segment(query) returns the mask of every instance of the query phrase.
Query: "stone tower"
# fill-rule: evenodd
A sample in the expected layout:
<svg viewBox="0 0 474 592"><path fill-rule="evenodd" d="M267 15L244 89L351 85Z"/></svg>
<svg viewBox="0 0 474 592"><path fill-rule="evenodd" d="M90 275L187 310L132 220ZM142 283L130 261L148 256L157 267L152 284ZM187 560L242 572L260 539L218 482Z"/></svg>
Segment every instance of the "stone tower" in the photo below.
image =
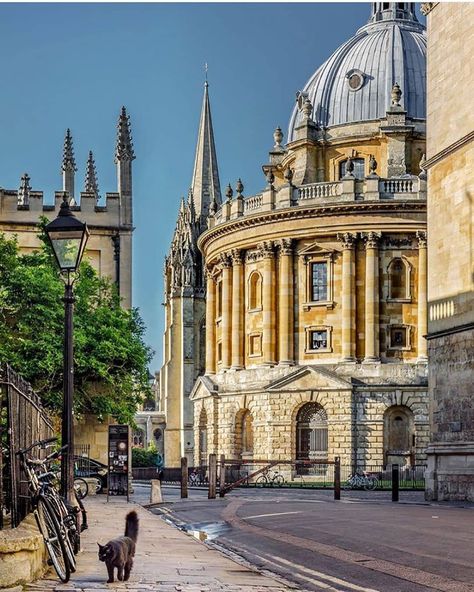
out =
<svg viewBox="0 0 474 592"><path fill-rule="evenodd" d="M187 200L181 199L176 226L169 252L165 260L164 272L165 284L165 311L164 360L160 375L160 386L165 404L166 419L165 442L165 462L168 467L179 466L181 457L186 456L192 463L194 447L193 424L193 410L189 395L198 376L204 374L205 366L205 278L201 253L197 247L197 239L207 227L207 219L210 212L215 212L221 204L221 194L207 83L206 81L201 114L192 181Z"/></svg>

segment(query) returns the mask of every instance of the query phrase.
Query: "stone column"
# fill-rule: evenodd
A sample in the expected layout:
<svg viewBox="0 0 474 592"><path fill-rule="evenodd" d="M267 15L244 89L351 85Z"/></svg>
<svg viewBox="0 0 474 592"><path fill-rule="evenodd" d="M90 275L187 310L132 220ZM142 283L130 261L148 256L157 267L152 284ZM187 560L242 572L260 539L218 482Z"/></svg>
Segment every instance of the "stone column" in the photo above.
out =
<svg viewBox="0 0 474 592"><path fill-rule="evenodd" d="M342 314L342 336L341 355L343 361L354 361L355 357L355 258L355 245L356 235L349 233L342 233L337 236L338 240L342 243L342 292L341 296Z"/></svg>
<svg viewBox="0 0 474 592"><path fill-rule="evenodd" d="M364 361L369 362L377 361L379 359L378 318L379 297L378 276L378 242L382 233L370 232L365 235L366 251L365 313L365 357Z"/></svg>
<svg viewBox="0 0 474 592"><path fill-rule="evenodd" d="M231 333L232 329L231 325L232 297L232 277L231 260L227 253L225 253L220 255L220 260L222 268L222 308L221 331L222 357L222 369L229 369L231 365Z"/></svg>
<svg viewBox="0 0 474 592"><path fill-rule="evenodd" d="M231 253L233 267L232 278L232 369L239 370L244 367L244 293L243 287L244 281L244 272L242 251L238 249L234 249Z"/></svg>
<svg viewBox="0 0 474 592"><path fill-rule="evenodd" d="M206 290L206 375L214 374L216 370L216 346L215 323L216 299L216 285L210 270L207 270L206 275L207 279Z"/></svg>
<svg viewBox="0 0 474 592"><path fill-rule="evenodd" d="M263 258L263 341L263 363L270 366L275 365L275 293L274 289L275 283L275 268L274 247L272 241L267 241L259 245Z"/></svg>
<svg viewBox="0 0 474 592"><path fill-rule="evenodd" d="M418 254L418 349L418 361L423 362L427 362L427 342L424 336L428 333L427 320L427 234L423 231L418 231L417 236L419 249Z"/></svg>
<svg viewBox="0 0 474 592"><path fill-rule="evenodd" d="M279 327L279 365L292 365L294 361L293 335L294 327L293 292L293 260L292 239L283 239L278 243L280 256L279 279L279 308L278 313Z"/></svg>

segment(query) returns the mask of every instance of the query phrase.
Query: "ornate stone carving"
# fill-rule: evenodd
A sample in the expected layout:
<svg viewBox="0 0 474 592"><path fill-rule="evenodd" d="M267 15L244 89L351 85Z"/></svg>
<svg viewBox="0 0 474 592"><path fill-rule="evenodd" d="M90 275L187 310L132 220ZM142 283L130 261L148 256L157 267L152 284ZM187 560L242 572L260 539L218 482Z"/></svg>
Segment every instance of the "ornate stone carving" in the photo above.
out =
<svg viewBox="0 0 474 592"><path fill-rule="evenodd" d="M258 244L257 247L260 253L262 258L272 258L274 255L274 245L273 241L265 241L263 242Z"/></svg>
<svg viewBox="0 0 474 592"><path fill-rule="evenodd" d="M240 178L239 178L236 185L237 198L242 197L242 194L244 190L244 186Z"/></svg>
<svg viewBox="0 0 474 592"><path fill-rule="evenodd" d="M289 238L285 238L276 242L276 245L278 248L281 256L285 255L287 256L292 255L293 251L293 239Z"/></svg>
<svg viewBox="0 0 474 592"><path fill-rule="evenodd" d="M338 233L337 236L337 240L341 243L344 250L347 249L354 249L356 240L357 238L357 234L346 232L344 233Z"/></svg>
<svg viewBox="0 0 474 592"><path fill-rule="evenodd" d="M243 261L243 254L244 252L240 249L233 249L231 252L231 260L233 265L242 265Z"/></svg>
<svg viewBox="0 0 474 592"><path fill-rule="evenodd" d="M303 104L302 109L303 115L308 119L310 119L312 114L313 108L313 106L311 102L307 96Z"/></svg>
<svg viewBox="0 0 474 592"><path fill-rule="evenodd" d="M370 155L369 162L369 167L370 173L371 175L375 175L378 164L374 156L375 155Z"/></svg>
<svg viewBox="0 0 474 592"><path fill-rule="evenodd" d="M420 172L419 177L420 179L425 180L427 179L426 164L426 158L425 154L422 154L419 163Z"/></svg>
<svg viewBox="0 0 474 592"><path fill-rule="evenodd" d="M275 179L273 171L270 167L266 173L266 180L270 187L273 187L273 184Z"/></svg>
<svg viewBox="0 0 474 592"><path fill-rule="evenodd" d="M413 242L411 238L396 238L392 236L384 236L382 240L384 246L391 248L398 248L407 247L411 248L413 246Z"/></svg>
<svg viewBox="0 0 474 592"><path fill-rule="evenodd" d="M366 249L374 249L378 247L380 238L381 238L382 234L379 232L370 231L370 232L364 234L363 237L366 247Z"/></svg>
<svg viewBox="0 0 474 592"><path fill-rule="evenodd" d="M23 205L25 206L29 204L29 202L31 187L29 183L31 177L25 172L21 178L20 186L18 192L18 205Z"/></svg>
<svg viewBox="0 0 474 592"><path fill-rule="evenodd" d="M427 246L427 232L425 231L417 231L416 233L416 237L418 241L418 244L419 248L426 248Z"/></svg>
<svg viewBox="0 0 474 592"><path fill-rule="evenodd" d="M352 158L349 156L346 161L345 166L345 176L348 177L353 177L354 164Z"/></svg>
<svg viewBox="0 0 474 592"><path fill-rule="evenodd" d="M275 144L274 145L274 149L281 149L281 143L283 139L283 134L281 128L278 126L275 130L273 134L273 136Z"/></svg>
<svg viewBox="0 0 474 592"><path fill-rule="evenodd" d="M291 185L292 185L292 181L294 174L292 169L288 166L285 170L284 173L284 177L288 184Z"/></svg>
<svg viewBox="0 0 474 592"><path fill-rule="evenodd" d="M230 183L229 183L226 189L226 190L225 194L227 198L227 201L231 202L233 195L233 191L231 186Z"/></svg>
<svg viewBox="0 0 474 592"><path fill-rule="evenodd" d="M232 264L232 262L231 258L228 253L220 253L219 256L219 264L222 269L225 268L230 268Z"/></svg>
<svg viewBox="0 0 474 592"><path fill-rule="evenodd" d="M395 83L392 88L391 95L391 102L392 106L400 106L400 101L402 94L402 93L401 89L398 83Z"/></svg>
<svg viewBox="0 0 474 592"><path fill-rule="evenodd" d="M424 2L426 3L421 3L420 10L421 13L425 16L427 16L433 9L438 3L439 2Z"/></svg>

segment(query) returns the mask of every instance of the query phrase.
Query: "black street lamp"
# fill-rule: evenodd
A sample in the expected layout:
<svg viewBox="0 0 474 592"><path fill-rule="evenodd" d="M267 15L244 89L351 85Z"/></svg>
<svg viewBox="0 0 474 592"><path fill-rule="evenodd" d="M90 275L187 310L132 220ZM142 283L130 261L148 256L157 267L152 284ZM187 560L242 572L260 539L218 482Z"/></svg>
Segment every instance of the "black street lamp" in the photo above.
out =
<svg viewBox="0 0 474 592"><path fill-rule="evenodd" d="M64 301L65 305L64 346L64 364L62 426L62 444L69 446L62 456L61 467L61 492L63 496L73 502L74 468L73 400L74 386L73 337L73 306L74 302L73 289L75 274L79 267L89 234L87 224L78 220L70 209L68 198L65 194L57 218L48 224L45 229L53 251L65 285Z"/></svg>

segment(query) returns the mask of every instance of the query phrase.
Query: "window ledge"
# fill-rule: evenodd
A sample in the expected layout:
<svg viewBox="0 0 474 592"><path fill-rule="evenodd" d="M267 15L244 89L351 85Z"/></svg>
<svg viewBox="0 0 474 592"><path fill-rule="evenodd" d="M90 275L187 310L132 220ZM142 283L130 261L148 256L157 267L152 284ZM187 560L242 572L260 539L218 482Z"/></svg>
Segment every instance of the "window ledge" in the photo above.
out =
<svg viewBox="0 0 474 592"><path fill-rule="evenodd" d="M388 349L388 351L412 351L412 347L410 346L389 346Z"/></svg>
<svg viewBox="0 0 474 592"><path fill-rule="evenodd" d="M327 307L325 308L330 309L334 308L334 301L328 301L330 300L326 301L315 301L303 303L302 306L304 311L307 311L314 307Z"/></svg>
<svg viewBox="0 0 474 592"><path fill-rule="evenodd" d="M331 348L322 348L320 349L306 349L305 348L304 353L311 354L330 353L333 353L333 349Z"/></svg>
<svg viewBox="0 0 474 592"><path fill-rule="evenodd" d="M411 303L413 299L409 298L388 298L385 300L389 303Z"/></svg>
<svg viewBox="0 0 474 592"><path fill-rule="evenodd" d="M247 312L249 313L253 313L260 312L262 311L262 307L259 307L255 308L248 308Z"/></svg>
<svg viewBox="0 0 474 592"><path fill-rule="evenodd" d="M248 354L248 358L258 358L262 357L262 353L256 353L252 354Z"/></svg>

